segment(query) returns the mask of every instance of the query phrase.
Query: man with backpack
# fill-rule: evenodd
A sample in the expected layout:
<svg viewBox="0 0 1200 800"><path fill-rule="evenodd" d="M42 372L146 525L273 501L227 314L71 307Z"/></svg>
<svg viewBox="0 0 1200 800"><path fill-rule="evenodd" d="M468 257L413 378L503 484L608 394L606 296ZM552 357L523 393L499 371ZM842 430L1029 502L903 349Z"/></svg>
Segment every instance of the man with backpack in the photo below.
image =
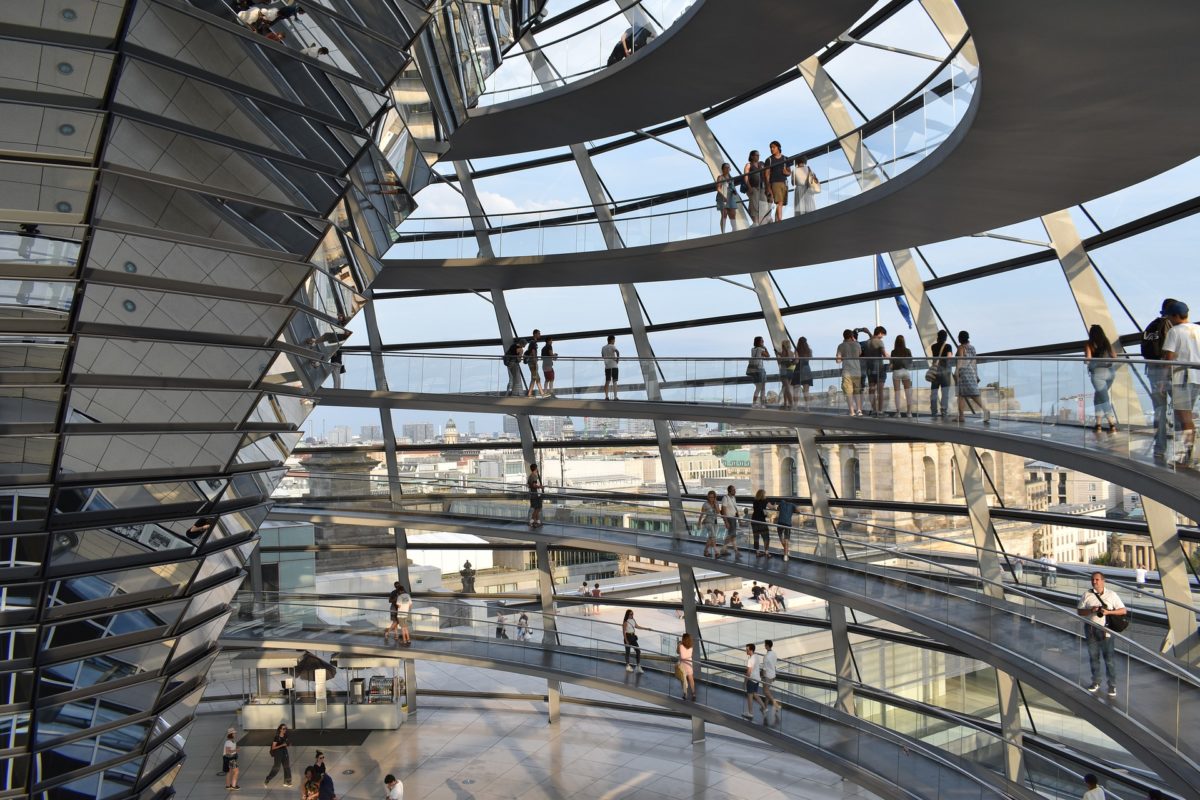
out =
<svg viewBox="0 0 1200 800"><path fill-rule="evenodd" d="M1153 453L1156 461L1169 461L1168 445L1173 441L1173 428L1170 404L1170 388L1171 368L1165 364L1146 363L1146 370L1154 411L1154 438ZM1166 312L1177 301L1167 297L1161 304L1159 316L1149 324L1143 332L1141 347L1142 358L1149 362L1164 361L1164 345L1172 323Z"/></svg>

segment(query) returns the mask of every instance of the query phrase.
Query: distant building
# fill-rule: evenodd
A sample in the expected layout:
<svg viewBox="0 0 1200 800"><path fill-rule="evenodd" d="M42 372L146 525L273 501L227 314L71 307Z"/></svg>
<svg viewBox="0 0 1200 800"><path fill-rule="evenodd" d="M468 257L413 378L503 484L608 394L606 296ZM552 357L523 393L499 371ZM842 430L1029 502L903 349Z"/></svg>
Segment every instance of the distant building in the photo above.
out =
<svg viewBox="0 0 1200 800"><path fill-rule="evenodd" d="M350 427L345 425L339 425L333 427L330 432L328 442L333 445L347 445L351 443L352 439L352 435Z"/></svg>
<svg viewBox="0 0 1200 800"><path fill-rule="evenodd" d="M751 460L749 451L745 449L737 449L729 452L724 455L721 460L729 477L738 478L751 478Z"/></svg>
<svg viewBox="0 0 1200 800"><path fill-rule="evenodd" d="M375 442L382 441L383 437L382 426L370 425L360 427L360 437L363 442Z"/></svg>
<svg viewBox="0 0 1200 800"><path fill-rule="evenodd" d="M402 425L402 436L415 443L433 442L436 432L434 425L430 423L421 422L423 423L411 423Z"/></svg>
<svg viewBox="0 0 1200 800"><path fill-rule="evenodd" d="M452 418L448 419L443 431L443 442L446 444L457 444L459 441L459 435L457 427Z"/></svg>
<svg viewBox="0 0 1200 800"><path fill-rule="evenodd" d="M520 434L518 422L515 416L505 416L503 422L503 432L506 436L519 437Z"/></svg>

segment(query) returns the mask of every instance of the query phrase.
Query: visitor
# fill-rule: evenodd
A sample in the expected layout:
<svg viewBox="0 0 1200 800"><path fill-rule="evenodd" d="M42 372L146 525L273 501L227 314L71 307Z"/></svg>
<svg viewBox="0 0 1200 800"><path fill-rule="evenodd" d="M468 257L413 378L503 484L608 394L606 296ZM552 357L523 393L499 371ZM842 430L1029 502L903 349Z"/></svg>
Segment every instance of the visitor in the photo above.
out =
<svg viewBox="0 0 1200 800"><path fill-rule="evenodd" d="M1077 614L1090 620L1084 625L1091 673L1091 683L1086 689L1094 694L1100 689L1100 663L1102 655L1108 683L1108 697L1113 698L1117 697L1117 678L1114 665L1115 641L1108 629L1108 616L1126 615L1126 608L1118 595L1110 589L1106 588L1103 574L1096 570L1091 577L1091 588L1083 594L1077 605Z"/></svg>
<svg viewBox="0 0 1200 800"><path fill-rule="evenodd" d="M1147 570L1145 566L1139 563L1135 571L1135 581L1139 587L1145 587L1147 576Z"/></svg>
<svg viewBox="0 0 1200 800"><path fill-rule="evenodd" d="M752 599L760 605L760 610L763 603L763 597L765 593L765 589L754 580L750 591Z"/></svg>
<svg viewBox="0 0 1200 800"><path fill-rule="evenodd" d="M557 354L553 351L553 341L552 337L547 337L541 351L541 358L543 374L545 382L542 396L545 397L553 396L555 376L554 364L557 358Z"/></svg>
<svg viewBox="0 0 1200 800"><path fill-rule="evenodd" d="M330 50L326 47L313 44L301 48L300 50L301 54L313 58L317 58L321 56L328 55Z"/></svg>
<svg viewBox="0 0 1200 800"><path fill-rule="evenodd" d="M601 354L604 364L604 391L605 399L609 400L609 391L610 385L612 392L612 400L617 400L617 384L619 373L619 364L620 356L619 351L615 345L615 335L608 335L606 344L601 348Z"/></svg>
<svg viewBox="0 0 1200 800"><path fill-rule="evenodd" d="M1084 783L1087 789L1082 796L1082 800L1106 800L1107 795L1104 789L1099 786L1098 778L1093 774L1089 773L1084 776Z"/></svg>
<svg viewBox="0 0 1200 800"><path fill-rule="evenodd" d="M579 588L577 594L581 597L590 599L591 595L586 579L584 579ZM592 604L589 602L581 603L582 614L586 616L591 614Z"/></svg>
<svg viewBox="0 0 1200 800"><path fill-rule="evenodd" d="M636 630L647 630L635 622L633 609L626 609L622 625L622 629L625 653L626 672L636 672L640 674L644 673L641 663L641 651ZM634 653L636 658L636 668L630 664L631 649Z"/></svg>
<svg viewBox="0 0 1200 800"><path fill-rule="evenodd" d="M525 351L523 360L530 373L530 378L526 396L531 397L535 395L535 387L537 394L544 394L539 369L539 348L540 331L535 329Z"/></svg>
<svg viewBox="0 0 1200 800"><path fill-rule="evenodd" d="M611 66L629 57L654 39L656 35L653 31L643 25L637 25L626 29L612 50L607 61L607 66Z"/></svg>
<svg viewBox="0 0 1200 800"><path fill-rule="evenodd" d="M322 771L318 774L315 767L310 767L314 777L317 781L318 785L318 800L337 800L337 795L332 777L325 771L322 764Z"/></svg>
<svg viewBox="0 0 1200 800"><path fill-rule="evenodd" d="M843 341L837 348L835 358L837 363L841 365L841 388L846 397L850 416L862 416L862 404L860 390L861 367L860 356L860 348L854 331L846 328L843 332Z"/></svg>
<svg viewBox="0 0 1200 800"><path fill-rule="evenodd" d="M768 198L775 208L774 218L776 222L782 221L784 207L787 201L788 191L788 181L790 173L791 162L782 153L781 144L777 141L772 141L769 146L770 154L765 163L768 169Z"/></svg>
<svg viewBox="0 0 1200 800"><path fill-rule="evenodd" d="M739 205L734 177L731 173L731 165L727 162L723 162L720 167L720 173L716 180L716 203L719 215L720 232L724 234L727 220L731 231L736 229L736 215Z"/></svg>
<svg viewBox="0 0 1200 800"><path fill-rule="evenodd" d="M529 621L528 614L522 611L518 618L516 625L516 635L517 641L522 642L528 641L533 637L529 627Z"/></svg>
<svg viewBox="0 0 1200 800"><path fill-rule="evenodd" d="M602 594L600 585L597 581L593 586L591 596L596 599L601 598ZM600 604L592 604L592 611L593 615L598 615L600 612Z"/></svg>
<svg viewBox="0 0 1200 800"><path fill-rule="evenodd" d="M226 739L223 744L222 760L223 770L225 777L225 789L230 790L237 790L241 788L238 781L239 770L238 761L238 749L236 739L237 731L235 727L230 727L227 731Z"/></svg>
<svg viewBox="0 0 1200 800"><path fill-rule="evenodd" d="M756 646L752 643L746 645L745 651L746 655L745 682L746 706L742 716L747 719L753 721L754 717L754 708L756 704L762 711L764 724L766 724L766 705L760 693L760 688L762 656L756 653Z"/></svg>
<svg viewBox="0 0 1200 800"><path fill-rule="evenodd" d="M746 375L750 377L755 387L752 399L752 406L766 406L766 373L764 359L769 358L770 354L764 345L764 338L760 336L754 338L746 371Z"/></svg>
<svg viewBox="0 0 1200 800"><path fill-rule="evenodd" d="M1200 366L1174 367L1171 376L1171 397L1177 427L1182 431L1180 444L1175 453L1175 464L1189 465L1193 458L1195 441L1194 406L1200 391ZM1189 321L1189 307L1181 301L1174 301L1166 311L1172 326L1167 332L1163 347L1163 359L1193 364L1200 364L1200 327Z"/></svg>
<svg viewBox="0 0 1200 800"><path fill-rule="evenodd" d="M949 336L947 330L939 330L935 341L930 348L930 365L925 377L931 383L930 405L931 417L935 419L939 416L939 389L940 391L940 416L945 419L948 415L949 399L952 382L950 359L952 352L952 347L948 340Z"/></svg>
<svg viewBox="0 0 1200 800"><path fill-rule="evenodd" d="M745 184L747 188L747 196L750 216L752 225L762 225L769 217L770 206L767 199L766 177L764 173L765 166L760 159L759 151L751 150L744 168L743 175Z"/></svg>
<svg viewBox="0 0 1200 800"><path fill-rule="evenodd" d="M1045 556L1048 582L1049 587L1055 587L1057 584L1057 564L1055 556L1051 553Z"/></svg>
<svg viewBox="0 0 1200 800"><path fill-rule="evenodd" d="M284 787L292 787L292 778L290 764L288 726L281 723L277 728L269 749L273 764L263 782L264 787L268 786L270 782L282 768L284 779Z"/></svg>
<svg viewBox="0 0 1200 800"><path fill-rule="evenodd" d="M1115 378L1116 365L1114 360L1116 356L1114 349L1101 325L1095 324L1089 328L1087 341L1084 346L1084 350L1089 378L1094 390L1093 401L1095 417L1094 432L1101 433L1102 417L1109 424L1108 433L1115 433L1118 429L1117 421L1110 397L1110 390Z"/></svg>
<svg viewBox="0 0 1200 800"><path fill-rule="evenodd" d="M507 616L503 605L497 606L497 613L495 623L495 638L508 640L510 638L507 633Z"/></svg>
<svg viewBox="0 0 1200 800"><path fill-rule="evenodd" d="M537 464L530 464L527 484L529 497L530 513L529 528L542 528L543 486Z"/></svg>
<svg viewBox="0 0 1200 800"><path fill-rule="evenodd" d="M795 505L790 499L784 498L778 502L775 522L776 528L776 534L779 540L785 562L789 560L790 543Z"/></svg>
<svg viewBox="0 0 1200 800"><path fill-rule="evenodd" d="M816 208L815 195L821 191L821 185L815 174L808 165L805 157L799 156L795 160L792 172L792 177L794 189L794 215L798 216L812 212Z"/></svg>
<svg viewBox="0 0 1200 800"><path fill-rule="evenodd" d="M813 352L805 336L797 339L795 350L796 365L792 372L792 384L801 388L803 407L807 410L810 406L810 393L813 382L811 363Z"/></svg>
<svg viewBox="0 0 1200 800"><path fill-rule="evenodd" d="M508 371L508 385L506 391L507 396L515 396L519 394L523 382L520 367L524 349L523 343L519 339L515 339L504 354L503 362Z"/></svg>
<svg viewBox="0 0 1200 800"><path fill-rule="evenodd" d="M715 589L714 596L715 604L718 606L724 606L726 602L726 598L725 594L722 589Z"/></svg>
<svg viewBox="0 0 1200 800"><path fill-rule="evenodd" d="M766 722L766 705L774 709L776 717L776 725L780 720L781 704L774 696L771 690L777 675L777 664L778 656L773 650L773 641L767 638L764 642L765 651L761 667L761 673L763 693L765 698L764 703L764 722Z"/></svg>
<svg viewBox="0 0 1200 800"><path fill-rule="evenodd" d="M735 561L741 560L737 544L737 535L739 520L739 509L737 504L736 491L734 485L728 485L726 494L721 498L721 514L725 524L725 533L724 546L721 554L722 558L732 549Z"/></svg>
<svg viewBox="0 0 1200 800"><path fill-rule="evenodd" d="M410 637L412 598L398 582L396 585L400 592L397 598L396 607L401 637L400 646L405 647L411 647Z"/></svg>
<svg viewBox="0 0 1200 800"><path fill-rule="evenodd" d="M383 800L403 800L404 796L404 791L402 782L397 779L394 775L388 774L384 780L387 791Z"/></svg>
<svg viewBox="0 0 1200 800"><path fill-rule="evenodd" d="M958 333L959 347L955 354L957 397L958 395L958 422L963 424L965 411L969 408L973 411L977 408L982 415L984 425L990 425L990 412L982 402L975 348L970 342L969 332L963 330Z"/></svg>
<svg viewBox="0 0 1200 800"><path fill-rule="evenodd" d="M1156 461L1166 461L1169 455L1168 447L1173 437L1173 427L1170 406L1170 368L1164 365L1148 363L1146 369L1154 411L1154 436L1153 455ZM1165 360L1163 354L1163 348L1171 323L1166 310L1177 301L1172 298L1166 298L1161 304L1159 317L1150 323L1143 332L1141 346L1141 356L1148 362Z"/></svg>
<svg viewBox="0 0 1200 800"><path fill-rule="evenodd" d="M399 626L399 614L397 606L400 594L404 591L401 583L398 581L393 583L393 589L388 596L388 601L390 620L390 625L385 629L384 636L385 644L389 637L393 636L397 633Z"/></svg>
<svg viewBox="0 0 1200 800"><path fill-rule="evenodd" d="M739 592L734 591L731 596L729 606L732 609L742 609L744 608L742 600L740 597Z"/></svg>
<svg viewBox="0 0 1200 800"><path fill-rule="evenodd" d="M769 556L769 529L766 514L769 505L764 489L759 489L755 494L752 501L751 524L755 556Z"/></svg>
<svg viewBox="0 0 1200 800"><path fill-rule="evenodd" d="M772 595L776 611L786 612L786 600L782 589L777 586L773 586L773 595Z"/></svg>
<svg viewBox="0 0 1200 800"><path fill-rule="evenodd" d="M871 408L871 416L878 417L884 415L887 409L886 392L887 359L888 355L884 338L887 332L883 326L876 326L871 336L865 344L865 359L863 364Z"/></svg>
<svg viewBox="0 0 1200 800"><path fill-rule="evenodd" d="M709 490L699 512L697 523L698 527L706 538L704 557L718 558L717 545L717 528L720 515L720 509L715 490Z"/></svg>
<svg viewBox="0 0 1200 800"><path fill-rule="evenodd" d="M890 357L890 364L892 372L895 403L897 416L913 418L917 416L913 403L913 391L911 377L911 372L913 356L911 350L907 347L904 335L897 335ZM901 398L904 398L904 411L901 410Z"/></svg>
<svg viewBox="0 0 1200 800"><path fill-rule="evenodd" d="M706 591L704 599L703 605L712 606L716 606L716 598L714 590L710 588Z"/></svg>
<svg viewBox="0 0 1200 800"><path fill-rule="evenodd" d="M789 339L785 338L780 343L777 358L779 368L780 388L780 404L782 408L789 409L794 407L794 396L792 388L792 374L796 366L797 360Z"/></svg>
<svg viewBox="0 0 1200 800"><path fill-rule="evenodd" d="M318 800L320 793L320 779L314 772L311 767L306 767L303 774L301 800Z"/></svg>
<svg viewBox="0 0 1200 800"><path fill-rule="evenodd" d="M693 640L690 634L684 632L677 646L677 655L682 694L685 701L689 699L689 691L693 702L696 698L693 652Z"/></svg>

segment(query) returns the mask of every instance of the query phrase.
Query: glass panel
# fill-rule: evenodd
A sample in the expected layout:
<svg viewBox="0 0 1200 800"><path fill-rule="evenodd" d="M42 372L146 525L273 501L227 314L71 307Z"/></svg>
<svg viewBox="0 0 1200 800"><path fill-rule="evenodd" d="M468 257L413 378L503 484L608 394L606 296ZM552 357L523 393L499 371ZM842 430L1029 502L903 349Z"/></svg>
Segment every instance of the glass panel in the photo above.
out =
<svg viewBox="0 0 1200 800"><path fill-rule="evenodd" d="M48 665L42 668L38 691L44 696L73 691L142 674L158 672L166 663L174 643L173 639L120 650L95 654L75 661L63 662Z"/></svg>
<svg viewBox="0 0 1200 800"><path fill-rule="evenodd" d="M151 376L174 378L211 378L218 375L230 380L253 382L261 376L275 354L271 351L262 349L212 346L134 339L110 339L82 336L78 340L73 363L74 371L84 374ZM182 305L183 294L169 298L168 311ZM108 313L95 308L97 316ZM114 292L114 300L121 297L120 292Z"/></svg>
<svg viewBox="0 0 1200 800"><path fill-rule="evenodd" d="M222 469L233 453L241 436L237 434L131 434L119 436L77 434L65 437L59 474L81 476L99 473L105 473L138 476L146 472L162 472L167 470L216 471Z"/></svg>

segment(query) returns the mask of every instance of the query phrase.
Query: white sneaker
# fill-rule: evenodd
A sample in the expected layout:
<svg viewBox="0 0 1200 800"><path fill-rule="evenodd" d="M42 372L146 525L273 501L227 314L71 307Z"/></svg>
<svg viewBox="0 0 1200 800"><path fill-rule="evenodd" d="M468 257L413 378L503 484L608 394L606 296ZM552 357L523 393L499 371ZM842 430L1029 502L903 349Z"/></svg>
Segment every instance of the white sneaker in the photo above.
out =
<svg viewBox="0 0 1200 800"><path fill-rule="evenodd" d="M627 664L626 667L626 672L631 674L634 670L632 666Z"/></svg>
<svg viewBox="0 0 1200 800"><path fill-rule="evenodd" d="M645 674L643 669L640 665L636 667L636 673L641 674ZM1115 696L1115 690L1113 690L1110 694L1112 695L1110 696Z"/></svg>

